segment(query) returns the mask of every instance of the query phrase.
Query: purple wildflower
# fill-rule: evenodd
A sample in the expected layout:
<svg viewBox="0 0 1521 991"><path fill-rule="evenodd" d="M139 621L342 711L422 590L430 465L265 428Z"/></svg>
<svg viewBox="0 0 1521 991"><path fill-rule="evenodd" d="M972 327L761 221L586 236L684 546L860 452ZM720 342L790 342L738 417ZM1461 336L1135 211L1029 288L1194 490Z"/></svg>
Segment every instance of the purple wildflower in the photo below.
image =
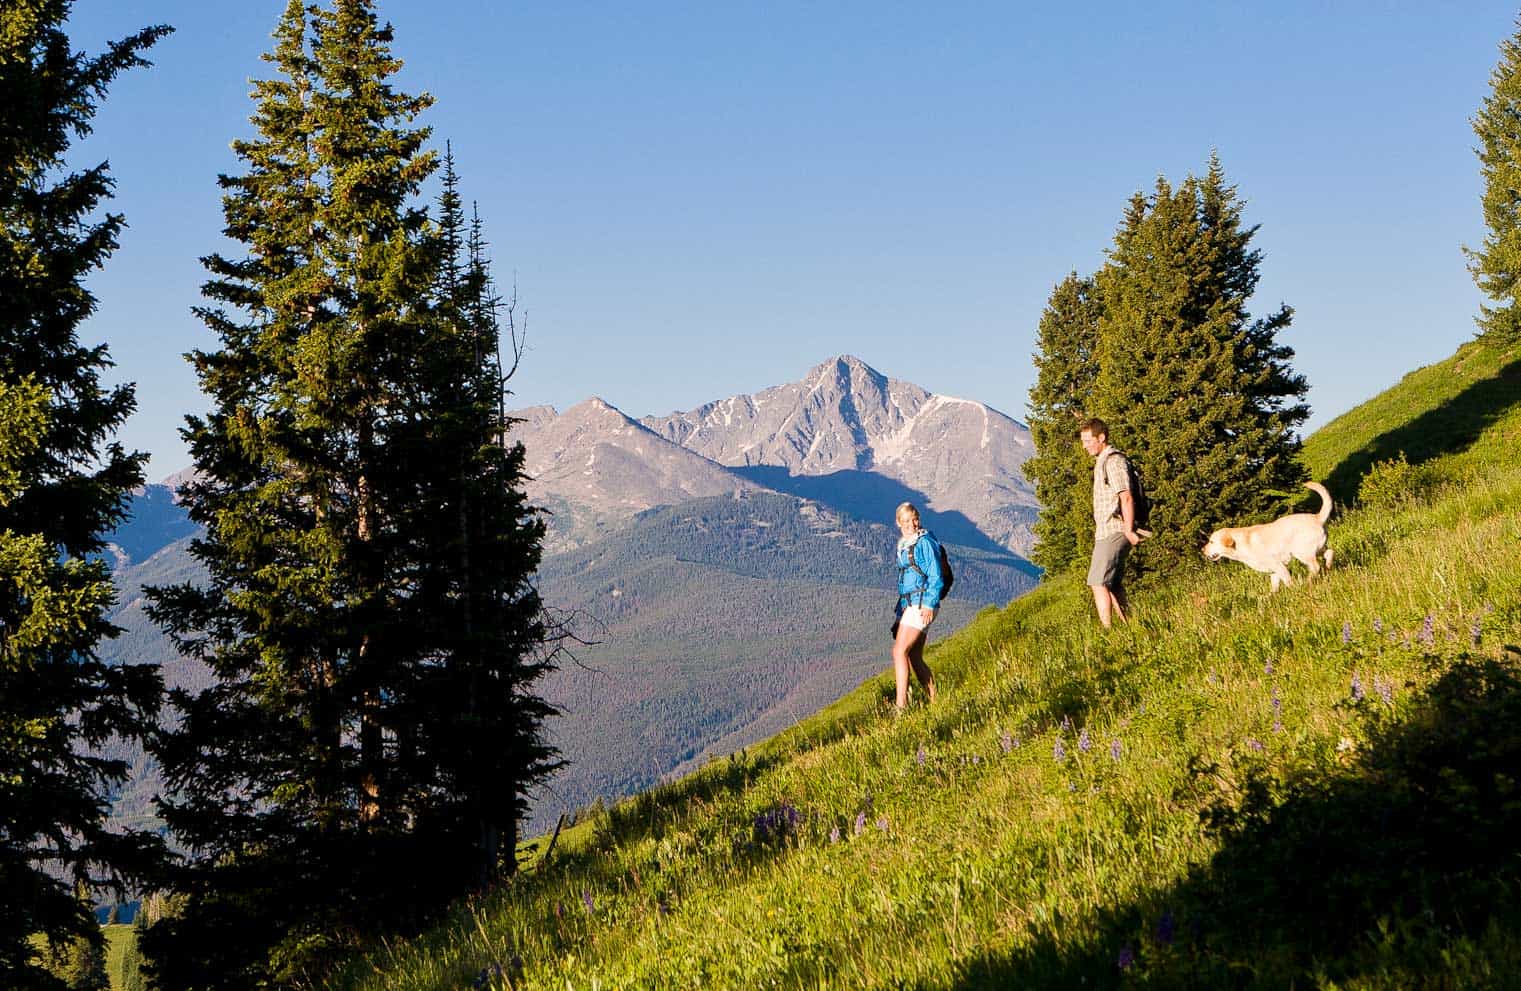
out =
<svg viewBox="0 0 1521 991"><path fill-rule="evenodd" d="M1120 949L1117 960L1118 968L1123 971L1128 969L1135 964L1136 960L1134 950L1127 944Z"/></svg>
<svg viewBox="0 0 1521 991"><path fill-rule="evenodd" d="M916 755L916 761L919 767L923 767L926 762L926 753L925 748L921 745L918 749Z"/></svg>
<svg viewBox="0 0 1521 991"><path fill-rule="evenodd" d="M1385 705L1392 706L1394 688L1392 679L1378 679L1375 684L1375 688Z"/></svg>
<svg viewBox="0 0 1521 991"><path fill-rule="evenodd" d="M1354 701L1362 701L1365 697L1365 692L1359 676L1355 671L1351 678L1350 690L1351 696Z"/></svg>
<svg viewBox="0 0 1521 991"><path fill-rule="evenodd" d="M1004 754L1008 754L1012 749L1014 745L1014 741L1012 735L1006 730L1001 733L1000 740L1000 746Z"/></svg>
<svg viewBox="0 0 1521 991"><path fill-rule="evenodd" d="M773 813L769 810L764 810L756 815L753 824L753 830L758 840L765 841L772 831L774 824Z"/></svg>
<svg viewBox="0 0 1521 991"><path fill-rule="evenodd" d="M1258 740L1254 738L1248 738L1247 745L1252 751L1260 753L1265 749L1263 744Z"/></svg>
<svg viewBox="0 0 1521 991"><path fill-rule="evenodd" d="M658 914L662 916L670 915L671 907L667 895L663 894L657 898L656 903Z"/></svg>
<svg viewBox="0 0 1521 991"><path fill-rule="evenodd" d="M1382 634L1383 630L1383 624L1381 618L1376 617L1373 621L1372 625L1373 631L1377 634Z"/></svg>
<svg viewBox="0 0 1521 991"><path fill-rule="evenodd" d="M802 816L798 809L789 801L783 800L776 805L757 814L752 825L757 841L765 842L770 839L782 837L796 831L802 820Z"/></svg>
<svg viewBox="0 0 1521 991"><path fill-rule="evenodd" d="M583 902L588 912L595 912L595 902L592 894L589 889L584 889L583 894Z"/></svg>
<svg viewBox="0 0 1521 991"><path fill-rule="evenodd" d="M1274 718L1272 727L1274 732L1278 733L1283 731L1282 712L1282 703L1276 686L1272 689L1271 704Z"/></svg>
<svg viewBox="0 0 1521 991"><path fill-rule="evenodd" d="M841 831L838 825L835 825L831 830L829 836L829 842L832 844L838 843L841 838Z"/></svg>
<svg viewBox="0 0 1521 991"><path fill-rule="evenodd" d="M1055 741L1053 749L1053 759L1058 762L1064 761L1066 755L1065 748L1062 740L1059 736Z"/></svg>
<svg viewBox="0 0 1521 991"><path fill-rule="evenodd" d="M1471 641L1474 646L1479 645L1481 639L1482 625L1482 616L1475 616L1472 622L1470 630Z"/></svg>
<svg viewBox="0 0 1521 991"><path fill-rule="evenodd" d="M556 918L562 918L564 914L564 906L563 902L557 902L554 910Z"/></svg>
<svg viewBox="0 0 1521 991"><path fill-rule="evenodd" d="M1063 731L1071 732L1073 725L1070 715L1064 715L1061 724Z"/></svg>
<svg viewBox="0 0 1521 991"><path fill-rule="evenodd" d="M1067 784L1067 788L1069 792L1076 792L1076 784L1068 780Z"/></svg>
<svg viewBox="0 0 1521 991"><path fill-rule="evenodd" d="M1156 941L1163 945L1170 945L1175 938L1176 928L1175 918L1170 910L1165 910L1158 921L1156 929Z"/></svg>
<svg viewBox="0 0 1521 991"><path fill-rule="evenodd" d="M1419 637L1422 643L1429 646L1434 643L1434 617L1431 613L1427 613L1424 619L1422 628Z"/></svg>
<svg viewBox="0 0 1521 991"><path fill-rule="evenodd" d="M1264 667L1264 673L1268 675L1272 675L1274 671L1274 661L1270 658L1266 660Z"/></svg>
<svg viewBox="0 0 1521 991"><path fill-rule="evenodd" d="M1341 632L1341 641L1344 645L1350 643L1352 639L1352 629L1349 621L1344 621Z"/></svg>
<svg viewBox="0 0 1521 991"><path fill-rule="evenodd" d="M1116 738L1111 741L1110 748L1110 755L1113 761L1120 761L1122 753L1122 745L1119 738Z"/></svg>
<svg viewBox="0 0 1521 991"><path fill-rule="evenodd" d="M887 817L884 815L877 818L875 825L878 830L882 832L888 831L889 827L889 822Z"/></svg>
<svg viewBox="0 0 1521 991"><path fill-rule="evenodd" d="M1085 726L1080 734L1078 742L1078 749L1085 754L1091 750L1091 741L1088 728Z"/></svg>
<svg viewBox="0 0 1521 991"><path fill-rule="evenodd" d="M981 760L980 755L972 755L971 761L974 766L979 765Z"/></svg>
<svg viewBox="0 0 1521 991"><path fill-rule="evenodd" d="M866 827L867 817L866 812L863 810L858 813L854 823L854 835L858 836L864 833Z"/></svg>

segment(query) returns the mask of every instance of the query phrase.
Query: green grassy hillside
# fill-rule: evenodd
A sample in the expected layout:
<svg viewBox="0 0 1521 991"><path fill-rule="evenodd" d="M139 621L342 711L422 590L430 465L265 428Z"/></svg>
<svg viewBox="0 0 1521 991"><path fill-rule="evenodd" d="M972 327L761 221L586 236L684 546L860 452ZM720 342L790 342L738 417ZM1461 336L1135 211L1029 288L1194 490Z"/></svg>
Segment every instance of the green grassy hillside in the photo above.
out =
<svg viewBox="0 0 1521 991"><path fill-rule="evenodd" d="M1097 628L1078 578L1054 579L1002 610L991 610L930 654L943 699L892 720L885 675L761 745L586 820L503 889L460 908L433 932L367 954L335 985L346 989L595 988L1433 987L1510 987L1521 970L1521 484L1519 353L1499 354L1471 344L1448 361L1421 371L1309 439L1304 459L1340 499L1362 489L1364 507L1332 519L1335 573L1269 596L1265 576L1222 563L1137 591L1133 624L1107 635ZM1405 455L1406 467L1382 465L1365 487L1369 467Z"/></svg>
<svg viewBox="0 0 1521 991"><path fill-rule="evenodd" d="M595 543L545 559L537 580L553 608L571 616L578 634L598 644L575 649L577 663L563 663L539 688L566 711L549 725L551 739L572 761L534 806L529 830L551 828L560 814L603 797L622 797L653 784L669 773L684 773L713 753L724 754L770 736L832 701L879 667L888 651L896 532L785 494L751 493L743 497L711 497L648 510ZM1029 563L1007 552L953 547L958 577L943 617L945 631L960 629L985 603L1004 604L1034 584Z"/></svg>

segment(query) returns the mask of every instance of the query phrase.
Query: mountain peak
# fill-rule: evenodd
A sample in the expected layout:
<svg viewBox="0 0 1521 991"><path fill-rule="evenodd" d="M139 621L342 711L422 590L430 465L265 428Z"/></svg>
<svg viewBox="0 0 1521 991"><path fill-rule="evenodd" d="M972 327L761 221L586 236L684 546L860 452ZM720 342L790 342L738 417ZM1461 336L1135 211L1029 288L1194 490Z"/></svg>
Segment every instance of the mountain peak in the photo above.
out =
<svg viewBox="0 0 1521 991"><path fill-rule="evenodd" d="M570 423L598 422L613 426L625 424L637 425L633 419L615 406L598 396L593 396L566 409L560 416L561 420Z"/></svg>
<svg viewBox="0 0 1521 991"><path fill-rule="evenodd" d="M879 389L885 386L888 381L887 377L855 355L842 354L825 361L813 367L804 379L804 385L816 388L830 381L839 382L842 386L852 389L858 385L869 383Z"/></svg>
<svg viewBox="0 0 1521 991"><path fill-rule="evenodd" d="M815 366L810 373L810 377L815 376L822 372L839 368L863 371L873 374L880 374L865 361L854 355L842 353L826 360Z"/></svg>

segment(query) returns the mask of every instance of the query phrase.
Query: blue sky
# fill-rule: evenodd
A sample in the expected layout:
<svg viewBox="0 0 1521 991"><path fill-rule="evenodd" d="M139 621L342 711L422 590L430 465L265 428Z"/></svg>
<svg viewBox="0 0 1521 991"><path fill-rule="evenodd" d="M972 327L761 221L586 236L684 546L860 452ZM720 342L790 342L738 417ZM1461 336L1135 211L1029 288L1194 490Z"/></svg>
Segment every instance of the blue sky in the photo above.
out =
<svg viewBox="0 0 1521 991"><path fill-rule="evenodd" d="M599 4L389 0L379 10L395 27L404 87L437 97L425 121L454 145L466 197L479 201L499 278L517 281L531 348L514 383L517 404L569 405L596 394L633 415L660 414L798 378L816 362L843 352L938 392L981 400L1023 419L1036 323L1051 289L1068 271L1097 269L1130 194L1203 168L1213 148L1245 198L1264 258L1255 314L1289 302L1297 316L1286 337L1311 385L1312 428L1470 338L1479 301L1460 249L1484 237L1470 119L1486 92L1500 41L1515 29L1516 6L1494 2L1213 4L801 3ZM83 336L110 342L120 378L137 382L140 409L122 436L127 445L152 452L155 479L189 464L176 433L184 413L205 408L182 352L215 343L191 314L203 275L196 258L223 249L216 173L239 170L228 143L247 132L249 79L259 77L281 0L77 0L69 32L87 51L153 22L178 28L151 53L156 65L119 78L74 162L110 159L129 226L117 255L90 282L102 305Z"/></svg>

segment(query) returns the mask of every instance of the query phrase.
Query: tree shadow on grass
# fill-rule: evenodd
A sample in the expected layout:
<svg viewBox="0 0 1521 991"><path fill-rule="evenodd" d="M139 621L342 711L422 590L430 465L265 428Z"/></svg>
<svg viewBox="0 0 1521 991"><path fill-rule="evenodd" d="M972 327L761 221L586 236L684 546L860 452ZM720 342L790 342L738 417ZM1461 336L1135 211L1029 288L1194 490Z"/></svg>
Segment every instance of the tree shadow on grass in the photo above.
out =
<svg viewBox="0 0 1521 991"><path fill-rule="evenodd" d="M763 774L781 760L777 754L753 754L745 749L713 761L698 772L669 783L660 784L639 793L609 809L609 830L618 842L627 843L646 837L660 837L666 829L678 825L691 811L694 804L699 806L715 801L720 795L743 792L750 780Z"/></svg>
<svg viewBox="0 0 1521 991"><path fill-rule="evenodd" d="M1476 381L1457 395L1406 423L1380 434L1342 460L1323 482L1342 504L1354 502L1362 478L1375 462L1397 458L1402 452L1412 465L1470 446L1485 430L1521 400L1521 359L1505 365L1496 376Z"/></svg>
<svg viewBox="0 0 1521 991"><path fill-rule="evenodd" d="M1350 768L1292 780L1277 780L1259 756L1227 768L1199 766L1196 781L1235 780L1237 798L1209 806L1203 820L1224 842L1216 856L1177 885L1087 919L1054 920L1026 948L974 958L962 969L956 988L1153 986L1215 988L1344 986L1350 980L1382 987L1504 987L1521 979L1521 705L1521 679L1514 664L1469 656L1448 669L1399 721L1378 715L1378 705L1366 703L1374 722L1369 741Z"/></svg>

